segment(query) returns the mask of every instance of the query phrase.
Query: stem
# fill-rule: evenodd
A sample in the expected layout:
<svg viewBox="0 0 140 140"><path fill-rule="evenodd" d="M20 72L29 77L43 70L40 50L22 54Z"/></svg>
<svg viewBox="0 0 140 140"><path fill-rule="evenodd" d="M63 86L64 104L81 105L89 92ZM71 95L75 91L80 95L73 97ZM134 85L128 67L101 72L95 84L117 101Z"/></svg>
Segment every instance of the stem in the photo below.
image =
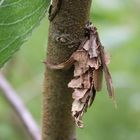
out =
<svg viewBox="0 0 140 140"><path fill-rule="evenodd" d="M32 117L32 116L25 106L22 101L18 95L14 90L9 83L1 73L0 75L0 90L2 91L4 92L2 92L7 101L11 106L16 113L16 114L21 121L21 122L25 128L26 131L32 139L33 140L40 140L40 132L36 123Z"/></svg>
<svg viewBox="0 0 140 140"><path fill-rule="evenodd" d="M70 69L66 71L62 70L50 70L46 65L45 76L44 84L43 103L43 109L42 136L42 140L76 140L75 131L75 126L74 121L71 115L72 95L71 96L72 90L68 89L67 84L72 78L73 72L73 68ZM80 42L83 40L84 36L84 32L85 23L88 21L91 2L91 0L61 0L61 7L55 17L50 23L49 32L48 42L47 55L47 61L51 64L59 64L66 61L71 55L79 46ZM54 1L53 3L52 1L54 7L57 6Z"/></svg>

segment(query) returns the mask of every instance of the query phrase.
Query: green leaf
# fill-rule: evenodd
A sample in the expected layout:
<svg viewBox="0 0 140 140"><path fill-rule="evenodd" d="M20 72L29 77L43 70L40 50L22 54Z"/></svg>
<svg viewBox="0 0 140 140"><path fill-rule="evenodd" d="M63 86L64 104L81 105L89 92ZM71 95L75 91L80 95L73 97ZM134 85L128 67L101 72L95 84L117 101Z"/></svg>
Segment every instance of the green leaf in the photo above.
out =
<svg viewBox="0 0 140 140"><path fill-rule="evenodd" d="M0 69L4 64L20 47L31 33L35 26L39 25L40 21L44 16L47 10L48 2L48 0L0 0Z"/></svg>

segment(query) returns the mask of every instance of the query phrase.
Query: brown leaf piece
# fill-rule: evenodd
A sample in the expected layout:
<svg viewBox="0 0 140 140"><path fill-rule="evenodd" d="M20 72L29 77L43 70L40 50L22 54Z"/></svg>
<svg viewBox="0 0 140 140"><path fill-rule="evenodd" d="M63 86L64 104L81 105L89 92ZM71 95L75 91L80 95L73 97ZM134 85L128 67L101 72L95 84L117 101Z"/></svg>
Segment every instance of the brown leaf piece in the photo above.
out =
<svg viewBox="0 0 140 140"><path fill-rule="evenodd" d="M88 58L88 54L85 50L81 49L82 50L78 50L73 54L73 58L75 61L74 65L75 65L74 75L75 77L78 76L82 75L84 73L88 70L87 63Z"/></svg>
<svg viewBox="0 0 140 140"><path fill-rule="evenodd" d="M68 83L68 87L73 88L73 89L76 88L82 88L82 78L81 77L77 77L73 79Z"/></svg>
<svg viewBox="0 0 140 140"><path fill-rule="evenodd" d="M103 48L104 47L100 48L101 55L101 59L103 67L103 69L105 77L107 88L110 98L111 96L113 100L115 100L115 96L114 91L113 84L112 80L111 75L108 68L106 64L107 61L108 63L108 60L106 60L107 56L106 58L105 53Z"/></svg>
<svg viewBox="0 0 140 140"><path fill-rule="evenodd" d="M87 25L86 23L86 31L87 33L85 38L86 38L81 44L78 50L76 52L75 51L71 57L74 63L75 68L74 69L74 78L68 83L68 87L73 89L74 90L72 94L72 96L74 100L72 106L72 116L74 117L76 125L80 128L84 126L83 123L82 118L87 109L91 105L94 100L96 93L96 91L100 91L102 86L102 80L103 70L104 72L105 78L108 92L110 97L111 96L114 100L114 92L111 75L110 74L107 65L109 62L109 60L107 56L104 51L104 49L101 44L99 38L97 31L97 30L92 24L88 23Z"/></svg>
<svg viewBox="0 0 140 140"><path fill-rule="evenodd" d="M89 89L84 89L80 88L82 89L75 89L73 93L72 94L73 99L78 100L82 99L88 90Z"/></svg>
<svg viewBox="0 0 140 140"><path fill-rule="evenodd" d="M89 50L89 54L90 58L97 58L98 56L98 52L97 48L98 48L96 41L96 38L92 32L91 35L89 43L90 47Z"/></svg>
<svg viewBox="0 0 140 140"><path fill-rule="evenodd" d="M100 66L98 69L93 71L93 72L94 86L96 91L100 91L102 87L102 81L103 71L103 67Z"/></svg>

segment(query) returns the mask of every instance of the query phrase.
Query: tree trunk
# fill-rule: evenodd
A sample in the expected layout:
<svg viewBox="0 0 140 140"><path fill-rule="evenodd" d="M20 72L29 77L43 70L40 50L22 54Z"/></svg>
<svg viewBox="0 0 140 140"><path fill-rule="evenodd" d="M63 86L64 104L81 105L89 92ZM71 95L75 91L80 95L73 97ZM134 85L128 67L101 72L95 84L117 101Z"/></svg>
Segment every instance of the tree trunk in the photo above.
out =
<svg viewBox="0 0 140 140"><path fill-rule="evenodd" d="M45 76L44 86L43 101L43 111L42 134L42 140L76 140L75 131L75 126L73 118L71 116L72 94L72 90L68 89L67 84L72 78L73 72L73 68L70 69L66 71L67 70L53 70L49 69L46 65ZM89 14L91 2L91 0L58 0L62 2L61 3L59 11L57 11L56 15L52 21L50 22L49 31L48 41L47 54L47 61L52 64L58 64L66 61L70 56L78 47L81 41L84 37L84 30L85 24L89 19ZM53 7L57 7L56 3L57 4L56 0L53 0Z"/></svg>

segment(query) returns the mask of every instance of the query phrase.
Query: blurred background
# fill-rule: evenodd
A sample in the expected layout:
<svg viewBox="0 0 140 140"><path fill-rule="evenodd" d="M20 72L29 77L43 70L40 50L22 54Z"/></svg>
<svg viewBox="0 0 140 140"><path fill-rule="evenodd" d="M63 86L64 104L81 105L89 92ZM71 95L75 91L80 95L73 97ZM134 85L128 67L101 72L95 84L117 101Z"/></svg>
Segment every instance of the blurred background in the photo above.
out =
<svg viewBox="0 0 140 140"><path fill-rule="evenodd" d="M108 97L104 82L104 87L102 91L97 94L95 102L85 115L84 120L85 125L84 129L77 129L78 140L140 140L140 75L140 51L139 47L140 41L140 0L94 0L92 5L91 12L91 20L98 29L101 39L102 43L111 55L111 62L109 66L112 74L115 90L117 101L118 107L116 110L112 102ZM45 52L47 45L48 21L46 16L41 22L40 26L36 28L29 39L14 56L5 66L2 70L5 75L20 96L40 127L41 121L41 111L44 67L44 65L42 62L45 58ZM14 112L1 93L0 95L0 140L30 140L24 129L22 125L18 120Z"/></svg>

